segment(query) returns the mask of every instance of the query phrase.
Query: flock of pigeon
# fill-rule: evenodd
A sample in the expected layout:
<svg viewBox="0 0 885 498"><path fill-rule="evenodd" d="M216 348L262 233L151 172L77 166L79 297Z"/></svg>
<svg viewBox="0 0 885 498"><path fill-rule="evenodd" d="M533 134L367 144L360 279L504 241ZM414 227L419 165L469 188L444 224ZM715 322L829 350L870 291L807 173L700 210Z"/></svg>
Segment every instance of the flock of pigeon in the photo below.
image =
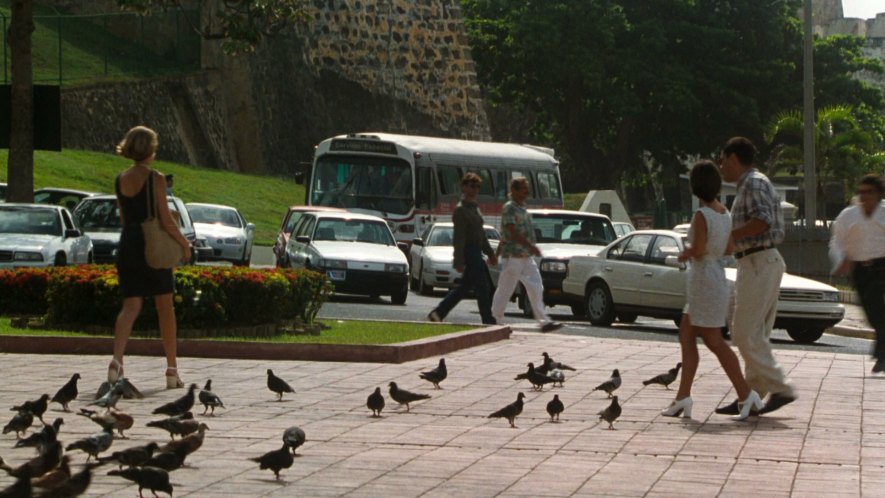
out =
<svg viewBox="0 0 885 498"><path fill-rule="evenodd" d="M99 409L81 408L76 415L86 417L102 429L91 436L63 445L58 436L64 423L63 417L46 424L43 418L50 403L59 403L64 412L70 412L70 403L77 398L80 375L75 373L51 398L48 394L12 407L16 413L3 428L3 434L16 433L15 448L34 447L38 455L13 468L0 457L0 468L16 479L15 483L0 491L0 498L39 497L73 497L84 493L91 483L93 473L100 466L113 463L119 467L106 473L137 483L141 498L143 490L173 494L169 473L184 466L186 458L202 446L208 426L194 418L192 410L198 400L204 407L203 415L213 416L216 408L225 408L221 398L212 391L211 378L199 392L197 384L191 384L184 395L153 410L152 414L166 417L148 422L146 426L163 430L169 434L170 441L163 445L153 442L108 453L115 438L128 439L124 432L134 426L134 418L116 406L121 398L143 398L142 394L124 377L112 385L105 382L89 405ZM297 448L306 442L305 432L298 427L290 427L284 431L280 448L250 459L262 470L271 470L279 481L281 471L292 467ZM516 376L513 380L528 380L535 391L542 391L545 384L563 385L566 371L576 371L572 367L554 360L544 351L541 367L529 362L527 371ZM605 392L612 402L597 414L612 429L622 410L614 393L622 385L619 371L615 368L610 378L592 390ZM399 388L395 381L388 384L390 398L408 411L411 403L431 398L430 394L416 393ZM519 391L516 401L490 414L487 418L505 418L514 428L516 418L522 413L525 395ZM267 386L281 402L284 394L295 392L288 383L267 369ZM436 368L419 374L420 378L432 383L436 389L449 376L443 357ZM368 396L366 405L374 417L380 417L386 401L379 386ZM681 362L675 368L645 381L643 385L658 384L667 387L678 378ZM565 405L555 394L545 407L552 421L558 422ZM70 456L78 450L88 455L81 471L72 473ZM43 427L25 436L37 419Z"/></svg>

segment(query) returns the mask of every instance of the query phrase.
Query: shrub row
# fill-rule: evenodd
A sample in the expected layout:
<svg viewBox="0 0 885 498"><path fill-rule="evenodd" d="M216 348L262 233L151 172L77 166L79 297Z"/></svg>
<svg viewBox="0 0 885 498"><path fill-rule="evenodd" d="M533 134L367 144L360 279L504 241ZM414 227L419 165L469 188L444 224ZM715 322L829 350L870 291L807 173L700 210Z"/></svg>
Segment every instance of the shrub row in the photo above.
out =
<svg viewBox="0 0 885 498"><path fill-rule="evenodd" d="M200 266L188 266L174 269L175 289L174 298L178 328L202 329L223 326L246 326L298 319L310 325L332 290L332 285L324 275L306 270L278 269L258 269ZM38 269L28 268L0 270L0 315L45 315L47 325L58 329L80 329L91 326L112 327L122 303L116 267L108 265L84 265L84 266ZM135 328L139 330L156 328L156 313L152 302L147 299Z"/></svg>

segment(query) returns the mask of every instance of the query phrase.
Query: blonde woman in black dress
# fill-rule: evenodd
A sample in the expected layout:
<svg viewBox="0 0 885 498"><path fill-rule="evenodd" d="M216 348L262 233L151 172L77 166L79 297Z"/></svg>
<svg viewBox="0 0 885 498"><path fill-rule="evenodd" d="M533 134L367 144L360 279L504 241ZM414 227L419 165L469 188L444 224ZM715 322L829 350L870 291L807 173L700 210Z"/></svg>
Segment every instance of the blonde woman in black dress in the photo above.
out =
<svg viewBox="0 0 885 498"><path fill-rule="evenodd" d="M191 251L189 242L181 233L168 207L166 196L166 181L163 175L149 168L155 157L158 142L157 134L148 127L138 126L130 130L116 148L117 154L133 161L132 165L116 177L115 188L123 228L121 234L117 260L120 288L123 295L123 304L115 323L114 354L108 369L108 381L112 383L123 376L123 358L126 345L134 323L140 313L145 297L153 297L157 313L161 338L167 361L165 376L167 388L180 388L184 386L177 373L177 327L173 301L173 277L171 269L153 269L147 265L144 255L145 244L141 224L148 216L148 181L152 182L155 209L165 230L181 245L181 261L190 260Z"/></svg>

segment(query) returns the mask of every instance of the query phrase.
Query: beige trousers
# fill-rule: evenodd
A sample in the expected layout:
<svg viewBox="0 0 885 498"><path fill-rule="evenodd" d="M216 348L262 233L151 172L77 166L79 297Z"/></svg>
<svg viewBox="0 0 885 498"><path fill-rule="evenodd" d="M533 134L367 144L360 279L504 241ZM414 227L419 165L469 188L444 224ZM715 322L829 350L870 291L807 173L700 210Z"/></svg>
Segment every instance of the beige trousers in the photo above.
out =
<svg viewBox="0 0 885 498"><path fill-rule="evenodd" d="M781 279L785 271L785 264L777 249L768 249L743 257L737 261L737 279L735 285L735 305L730 328L733 343L737 346L745 364L745 377L750 387L763 397L770 393L781 393L793 395L793 390L775 357L769 340L775 320Z"/></svg>

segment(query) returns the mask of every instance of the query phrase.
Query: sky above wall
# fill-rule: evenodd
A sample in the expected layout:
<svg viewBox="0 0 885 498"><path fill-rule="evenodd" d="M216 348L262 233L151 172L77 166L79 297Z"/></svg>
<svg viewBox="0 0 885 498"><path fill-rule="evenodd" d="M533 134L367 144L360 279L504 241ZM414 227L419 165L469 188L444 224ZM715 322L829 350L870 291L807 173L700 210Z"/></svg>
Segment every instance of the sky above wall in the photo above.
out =
<svg viewBox="0 0 885 498"><path fill-rule="evenodd" d="M855 18L868 19L876 17L877 14L885 12L885 2L882 0L842 0L843 10L843 14L845 18Z"/></svg>

